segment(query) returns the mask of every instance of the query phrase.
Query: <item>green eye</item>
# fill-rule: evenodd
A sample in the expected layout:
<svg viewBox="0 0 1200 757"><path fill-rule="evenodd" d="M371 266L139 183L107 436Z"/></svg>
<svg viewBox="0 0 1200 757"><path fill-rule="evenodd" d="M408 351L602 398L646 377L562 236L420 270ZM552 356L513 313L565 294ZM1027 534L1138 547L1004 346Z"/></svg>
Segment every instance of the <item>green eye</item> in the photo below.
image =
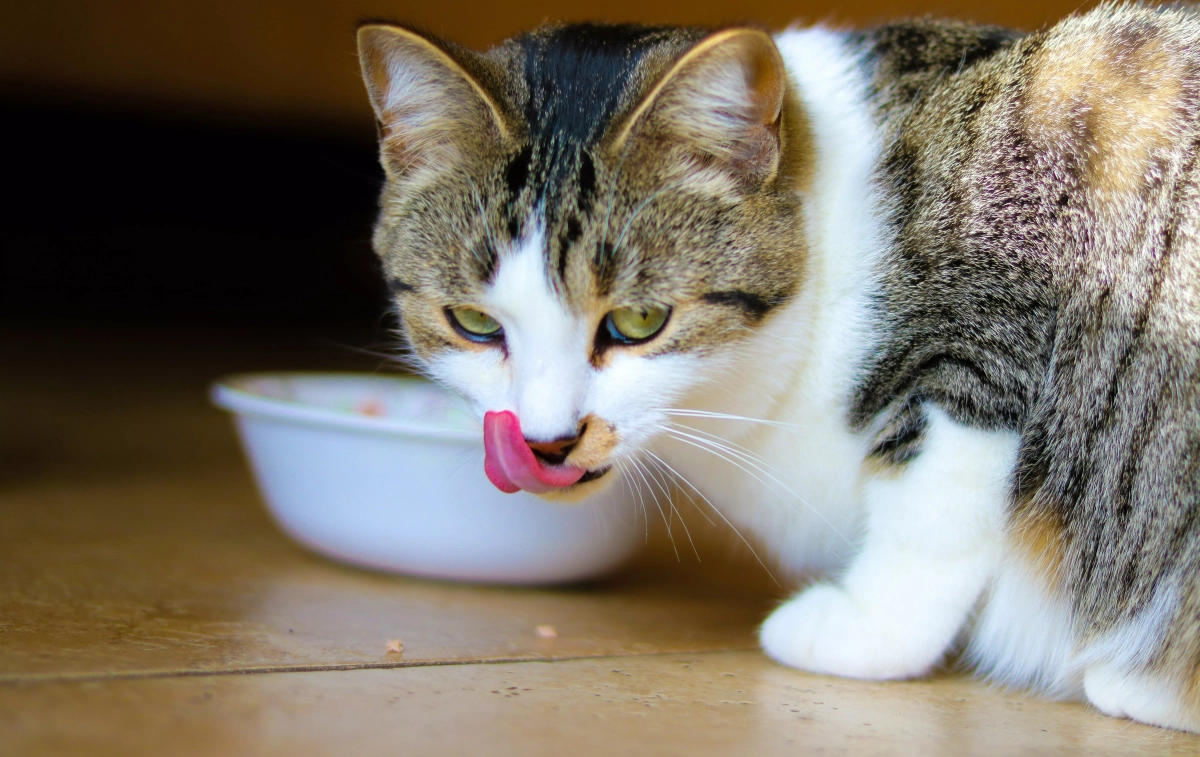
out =
<svg viewBox="0 0 1200 757"><path fill-rule="evenodd" d="M606 315L605 326L608 334L615 341L626 344L641 342L649 339L659 332L665 324L670 312L667 308L648 306L644 307L619 308Z"/></svg>
<svg viewBox="0 0 1200 757"><path fill-rule="evenodd" d="M456 307L447 309L451 321L464 336L475 341L488 341L498 336L501 332L501 325L485 312L469 307Z"/></svg>

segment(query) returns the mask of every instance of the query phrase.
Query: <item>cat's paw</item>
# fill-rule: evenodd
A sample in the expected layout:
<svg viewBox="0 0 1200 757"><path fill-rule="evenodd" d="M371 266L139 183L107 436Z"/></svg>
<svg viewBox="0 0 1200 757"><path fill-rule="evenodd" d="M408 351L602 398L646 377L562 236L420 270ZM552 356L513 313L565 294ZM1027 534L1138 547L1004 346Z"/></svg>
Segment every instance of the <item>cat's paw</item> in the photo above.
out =
<svg viewBox="0 0 1200 757"><path fill-rule="evenodd" d="M1181 696L1179 685L1166 676L1120 670L1113 666L1101 663L1090 667L1086 670L1083 683L1086 697L1098 710L1115 717L1126 717L1150 724L1200 733L1200 718L1185 696Z"/></svg>
<svg viewBox="0 0 1200 757"><path fill-rule="evenodd" d="M863 679L894 679L924 675L937 661L945 650L913 633L915 618L897 618L870 612L871 608L862 606L842 588L832 584L817 584L777 609L765 621L760 632L760 641L765 652L774 659L786 665L816 672Z"/></svg>

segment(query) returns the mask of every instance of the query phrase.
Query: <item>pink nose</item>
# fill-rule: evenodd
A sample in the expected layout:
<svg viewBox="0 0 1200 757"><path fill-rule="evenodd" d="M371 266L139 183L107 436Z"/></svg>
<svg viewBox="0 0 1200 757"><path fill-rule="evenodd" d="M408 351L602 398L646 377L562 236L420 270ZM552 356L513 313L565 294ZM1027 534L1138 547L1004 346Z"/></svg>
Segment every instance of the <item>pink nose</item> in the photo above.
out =
<svg viewBox="0 0 1200 757"><path fill-rule="evenodd" d="M578 481L586 471L577 467L561 465L546 465L536 456L530 444L524 439L517 416L510 411L486 412L484 420L485 472L491 482L503 492L512 493L523 490L538 494L570 486ZM539 450L544 454L559 455L573 440L566 442L549 443L553 450L540 449L546 445L538 444Z"/></svg>

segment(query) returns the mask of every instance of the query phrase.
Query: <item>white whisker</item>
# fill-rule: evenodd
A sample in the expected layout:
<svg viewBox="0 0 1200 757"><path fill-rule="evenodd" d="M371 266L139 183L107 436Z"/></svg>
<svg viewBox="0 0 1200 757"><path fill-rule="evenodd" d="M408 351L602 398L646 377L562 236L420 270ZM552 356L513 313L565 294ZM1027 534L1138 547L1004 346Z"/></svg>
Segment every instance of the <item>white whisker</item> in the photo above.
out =
<svg viewBox="0 0 1200 757"><path fill-rule="evenodd" d="M659 426L660 428L673 438L708 452L736 466L764 485L776 495L782 497L767 481L745 466L749 465L773 482L816 515L831 531L848 544L854 544L832 524L824 514L760 464L761 458L746 454L718 442L671 428Z"/></svg>
<svg viewBox="0 0 1200 757"><path fill-rule="evenodd" d="M662 458L650 450L642 450L648 455L670 476L678 483L686 483L690 488L691 484L681 474ZM711 526L716 526L716 522L711 519L705 510L698 505L687 488L680 486L677 488L683 495L687 497L692 505Z"/></svg>
<svg viewBox="0 0 1200 757"><path fill-rule="evenodd" d="M668 538L678 562L680 558L672 531L671 525L667 520L665 512L663 511L656 492L652 489L648 479L643 471L641 463L635 458L631 458L630 461L633 465L636 472L641 476L643 481L645 481L650 493L667 529Z"/></svg>
<svg viewBox="0 0 1200 757"><path fill-rule="evenodd" d="M633 481L628 469L621 461L617 460L615 462L631 495L631 499L636 499L642 510L644 522L644 539L647 544L649 540L649 515L640 491L640 487L635 488Z"/></svg>
<svg viewBox="0 0 1200 757"><path fill-rule="evenodd" d="M679 481L692 489L722 520L737 536L750 551L754 558L777 586L782 586L751 544L741 532L708 497L686 478L653 452L646 450L646 452L672 471ZM695 505L695 500L691 500Z"/></svg>
<svg viewBox="0 0 1200 757"><path fill-rule="evenodd" d="M651 456L649 462L654 465L656 470L666 479L666 484L660 483L660 487L666 496L668 504L672 512L680 517L680 524L698 561L702 560L697 547L691 536L682 512L676 506L673 498L668 490L671 480L670 476L665 474L661 466L661 461L658 457L647 451ZM655 475L656 482L661 480Z"/></svg>
<svg viewBox="0 0 1200 757"><path fill-rule="evenodd" d="M803 428L802 424L782 422L731 414L699 410L676 408L661 408L660 410L668 415L716 419L723 420L739 421L798 431Z"/></svg>

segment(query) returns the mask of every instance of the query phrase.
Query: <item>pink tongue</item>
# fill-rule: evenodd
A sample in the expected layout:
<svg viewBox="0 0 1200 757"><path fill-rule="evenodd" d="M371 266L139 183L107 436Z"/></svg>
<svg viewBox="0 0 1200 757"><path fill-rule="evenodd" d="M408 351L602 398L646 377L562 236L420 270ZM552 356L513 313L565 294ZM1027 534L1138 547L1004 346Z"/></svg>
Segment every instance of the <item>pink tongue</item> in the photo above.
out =
<svg viewBox="0 0 1200 757"><path fill-rule="evenodd" d="M485 472L491 482L503 492L512 493L522 489L534 493L541 493L570 486L578 481L585 473L585 469L568 466L545 466L536 457L524 439L517 416L510 411L486 412L484 419Z"/></svg>

